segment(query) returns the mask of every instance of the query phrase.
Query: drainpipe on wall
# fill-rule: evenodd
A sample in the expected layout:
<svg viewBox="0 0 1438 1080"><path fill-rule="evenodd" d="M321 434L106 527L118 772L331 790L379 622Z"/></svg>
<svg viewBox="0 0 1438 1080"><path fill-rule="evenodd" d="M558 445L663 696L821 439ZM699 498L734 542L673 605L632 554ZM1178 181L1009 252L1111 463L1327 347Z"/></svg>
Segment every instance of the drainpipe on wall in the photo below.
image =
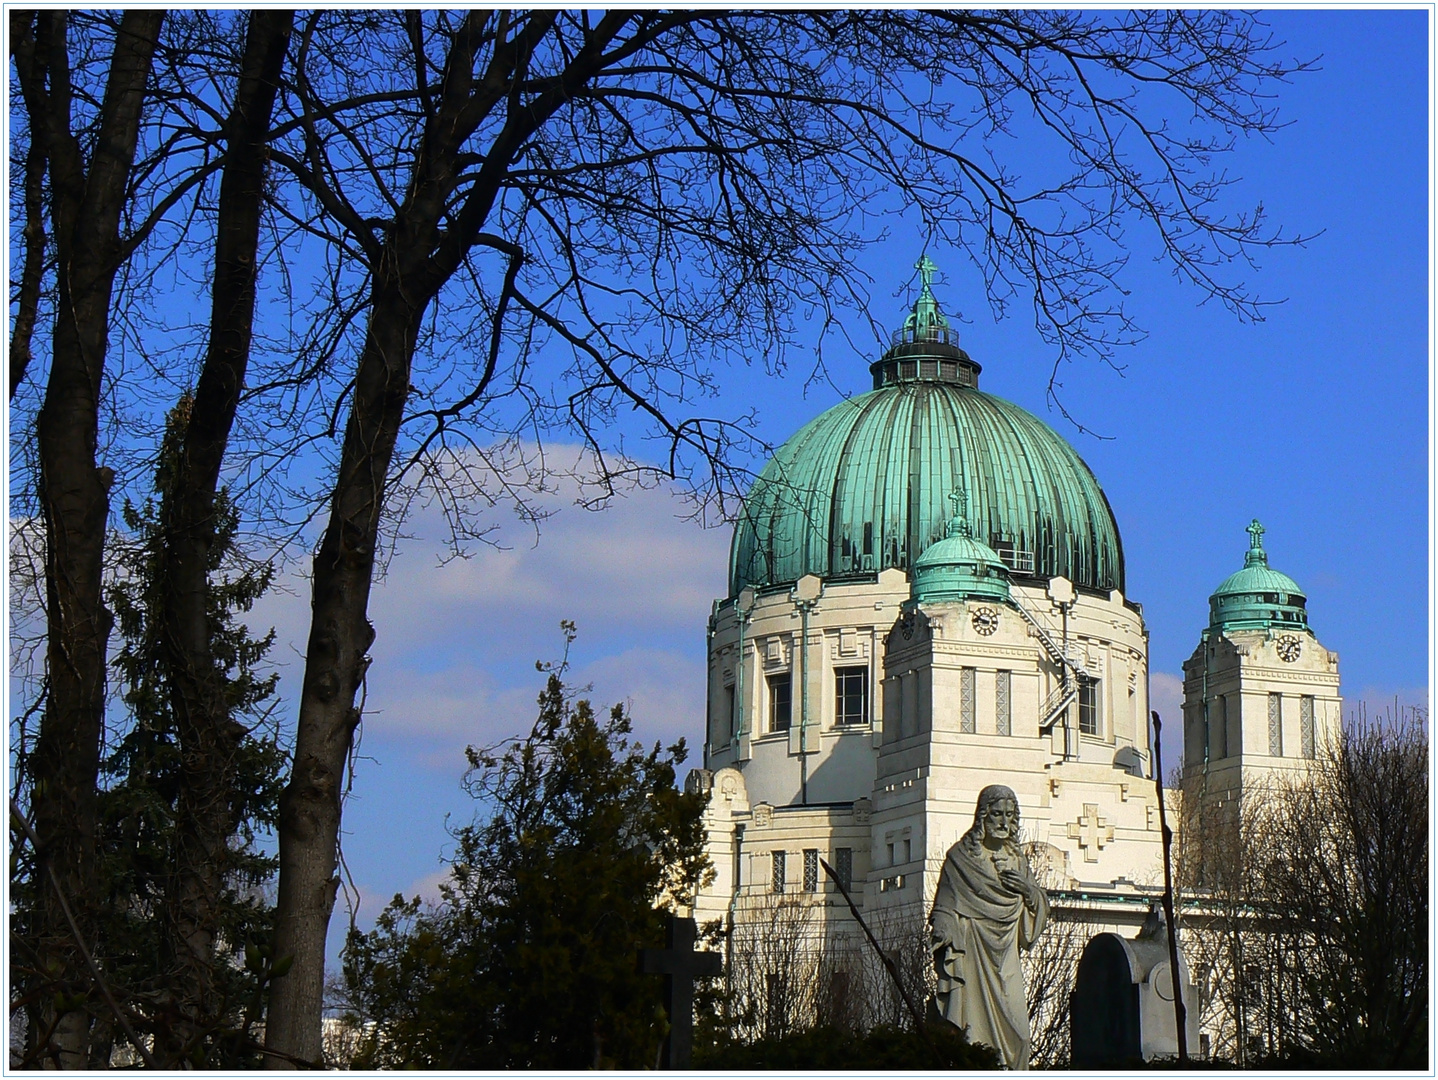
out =
<svg viewBox="0 0 1438 1080"><path fill-rule="evenodd" d="M801 619L801 657L803 672L801 687L801 716L799 738L799 749L801 780L801 805L807 805L807 743L809 684L808 638L809 614L813 603L800 601Z"/></svg>
<svg viewBox="0 0 1438 1080"><path fill-rule="evenodd" d="M791 594L791 599L801 616L801 636L800 663L802 667L802 678L800 698L801 712L799 730L800 785L800 805L807 805L809 701L809 615L816 608L823 589L822 582L816 574L806 574L797 581Z"/></svg>
<svg viewBox="0 0 1438 1080"><path fill-rule="evenodd" d="M739 592L735 602L735 610L738 627L738 640L736 666L736 690L734 708L730 718L731 725L730 748L737 765L740 739L745 733L744 727L745 711L744 684L744 635L746 623L753 610L755 603L755 594L753 588L747 587Z"/></svg>

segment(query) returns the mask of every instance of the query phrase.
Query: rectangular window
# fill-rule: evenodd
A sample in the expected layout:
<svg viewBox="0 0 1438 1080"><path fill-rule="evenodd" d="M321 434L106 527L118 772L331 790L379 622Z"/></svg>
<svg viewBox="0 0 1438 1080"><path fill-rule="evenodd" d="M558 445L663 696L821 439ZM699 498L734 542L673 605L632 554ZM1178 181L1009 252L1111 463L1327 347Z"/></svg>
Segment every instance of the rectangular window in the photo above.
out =
<svg viewBox="0 0 1438 1080"><path fill-rule="evenodd" d="M1100 685L1098 680L1080 677L1078 697L1079 713L1079 728L1082 735L1101 736L1101 706Z"/></svg>
<svg viewBox="0 0 1438 1080"><path fill-rule="evenodd" d="M1269 693L1268 698L1268 732L1269 752L1270 756L1282 756L1282 693Z"/></svg>
<svg viewBox="0 0 1438 1080"><path fill-rule="evenodd" d="M1300 698L1300 729L1301 753L1304 758L1312 759L1316 757L1315 717L1315 700L1313 696L1303 694Z"/></svg>
<svg viewBox="0 0 1438 1080"><path fill-rule="evenodd" d="M995 695L996 711L996 726L997 734L1004 736L1012 735L1011 687L1011 671L999 670L996 674L996 691Z"/></svg>
<svg viewBox="0 0 1438 1080"><path fill-rule="evenodd" d="M771 855L772 861L771 890L776 893L783 893L786 883L786 853L782 851L772 851Z"/></svg>
<svg viewBox="0 0 1438 1080"><path fill-rule="evenodd" d="M1209 761L1223 760L1227 755L1226 739L1227 733L1227 717L1226 698L1220 694L1214 700L1210 711L1209 730Z"/></svg>
<svg viewBox="0 0 1438 1080"><path fill-rule="evenodd" d="M835 721L837 725L856 725L868 723L869 701L869 671L867 667L836 668L835 675L836 714Z"/></svg>
<svg viewBox="0 0 1438 1080"><path fill-rule="evenodd" d="M834 857L834 870L839 881L847 891L852 888L853 853L852 848L835 848Z"/></svg>
<svg viewBox="0 0 1438 1080"><path fill-rule="evenodd" d="M974 733L976 729L975 682L975 668L964 667L960 669L960 710L961 732L966 733Z"/></svg>
<svg viewBox="0 0 1438 1080"><path fill-rule="evenodd" d="M819 858L817 849L803 849L803 887L805 892L817 892L819 885Z"/></svg>
<svg viewBox="0 0 1438 1080"><path fill-rule="evenodd" d="M721 726L725 733L725 738L732 739L736 732L736 697L734 685L727 685L724 690L725 715L721 720Z"/></svg>
<svg viewBox="0 0 1438 1080"><path fill-rule="evenodd" d="M768 676L770 732L782 732L790 729L792 716L792 676L788 673Z"/></svg>

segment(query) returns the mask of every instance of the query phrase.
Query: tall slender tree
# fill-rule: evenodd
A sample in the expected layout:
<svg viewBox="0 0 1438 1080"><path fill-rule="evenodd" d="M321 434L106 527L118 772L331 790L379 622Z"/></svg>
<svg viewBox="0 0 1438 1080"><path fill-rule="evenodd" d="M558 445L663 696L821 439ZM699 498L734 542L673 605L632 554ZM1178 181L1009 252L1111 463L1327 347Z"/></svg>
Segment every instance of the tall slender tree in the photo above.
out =
<svg viewBox="0 0 1438 1080"><path fill-rule="evenodd" d="M166 1053L198 1044L224 1008L216 947L235 856L231 846L247 800L236 784L247 729L237 720L227 667L212 651L224 636L212 603L216 547L229 544L216 502L220 469L243 386L251 345L268 138L294 14L263 10L244 20L187 16L170 23L173 41L160 42L161 13L122 16L115 27L106 94L97 118L69 116L72 98L87 96L90 86L71 87L72 56L89 51L105 19L88 21L78 42L64 13L11 13L13 56L26 107L25 260L12 339L12 396L27 374L47 239L38 211L49 202L60 311L50 335L53 355L40 422L42 504L48 504L59 475L74 489L74 457L87 453L93 471L115 276L187 193L222 168L214 217L214 266L208 343L194 393L185 396L184 430L169 432L156 535L163 609L151 613L153 634L165 653L166 713L176 718L178 828L161 907L172 1017L155 1049ZM62 718L73 662L47 684L51 688L33 765L32 807L43 838L56 822L92 834L101 716L108 614L88 590L99 583L112 471L100 468L101 496L86 503L82 545L87 599L97 615L82 652L56 646L56 605L51 602L50 672L58 655L84 659L88 715L80 729ZM77 532L73 520L58 542L55 528L46 529L47 583L53 597L77 576L65 563ZM227 61L235 66L234 98L227 116L196 85L197 64L214 77ZM167 75L163 107L186 123L145 127L142 91L158 80L157 47ZM84 911L96 903L96 882L79 874L62 884L73 904ZM63 784L52 776L57 749L62 750ZM35 933L45 940L45 913L38 909ZM157 252L143 269L150 273L166 253ZM85 1025L79 1011L63 1024ZM56 814L56 795L71 802Z"/></svg>
<svg viewBox="0 0 1438 1080"><path fill-rule="evenodd" d="M217 635L210 577L216 571L214 548L224 541L224 521L216 499L221 468L244 385L253 334L259 238L271 123L294 12L262 8L250 14L234 100L224 128L224 154L216 216L214 270L208 345L193 397L187 399L181 444L160 504L163 611L160 636L165 654L167 686L180 755L176 860L177 880L170 911L176 961L174 994L201 1028L222 1009L215 953L231 860L231 846L246 794L236 784L247 729L236 716L226 665L214 654ZM175 1033L181 1045L195 1041L195 1031Z"/></svg>
<svg viewBox="0 0 1438 1080"><path fill-rule="evenodd" d="M279 745L273 697L279 675L262 669L274 632L256 637L239 620L271 584L272 566L250 566L234 546L240 518L222 489L213 500L205 594L208 656L215 667L211 690L229 728L237 729L224 751L228 785L220 797L224 832L216 849L195 850L195 749L185 738L174 690L179 664L167 640L172 530L164 517L165 503L180 475L181 450L194 402L187 394L170 414L155 480L157 496L137 508L127 500L122 513L129 532L118 558L123 572L108 593L123 643L114 660L131 724L104 763L97 846L100 886L96 949L107 977L160 1067L254 1067L260 1059L250 1030L262 1019L263 987L276 970L265 949L273 923L264 887L271 882L277 861L256 842L274 826L285 755ZM92 1063L109 1063L109 1041L121 1034L101 1015ZM195 879L202 879L207 890L197 902Z"/></svg>
<svg viewBox="0 0 1438 1080"><path fill-rule="evenodd" d="M80 936L92 930L97 777L101 753L107 642L113 620L102 599L102 562L113 474L96 462L100 402L115 277L132 247L121 231L147 85L165 12L153 9L125 12L115 33L94 141L82 140L73 127L67 11L10 12L12 51L33 141L41 143L48 168L52 234L56 255L56 300L48 379L38 423L40 501L45 523L48 692L32 761L34 826L40 839L38 882L53 873L56 889L38 888L32 937L41 970L54 968L69 994L84 998L90 981L59 899L62 892L74 902ZM89 1018L83 1008L55 1009L41 1020L60 1067L87 1067Z"/></svg>

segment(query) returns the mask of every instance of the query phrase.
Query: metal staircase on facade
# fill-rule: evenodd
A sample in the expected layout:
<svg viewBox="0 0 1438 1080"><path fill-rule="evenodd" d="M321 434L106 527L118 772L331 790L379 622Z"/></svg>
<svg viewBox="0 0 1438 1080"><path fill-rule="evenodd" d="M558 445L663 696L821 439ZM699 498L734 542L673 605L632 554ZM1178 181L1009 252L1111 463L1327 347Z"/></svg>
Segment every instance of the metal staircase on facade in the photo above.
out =
<svg viewBox="0 0 1438 1080"><path fill-rule="evenodd" d="M1029 625L1050 659L1059 668L1061 681L1050 693L1041 707L1039 728L1042 733L1048 733L1057 721L1064 716L1078 695L1078 688L1082 681L1092 679L1087 670L1062 646L1057 642L1037 617L1015 598L1014 605L1019 614Z"/></svg>

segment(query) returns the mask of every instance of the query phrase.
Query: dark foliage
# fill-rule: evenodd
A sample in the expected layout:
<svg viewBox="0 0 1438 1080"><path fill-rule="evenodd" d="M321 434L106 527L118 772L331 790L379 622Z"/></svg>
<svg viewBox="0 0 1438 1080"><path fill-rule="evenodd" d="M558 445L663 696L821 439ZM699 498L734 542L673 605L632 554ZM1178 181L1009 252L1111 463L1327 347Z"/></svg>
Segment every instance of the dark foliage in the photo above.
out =
<svg viewBox="0 0 1438 1080"><path fill-rule="evenodd" d="M160 640L165 531L155 502L123 508L134 542L122 555L123 577L108 595L124 643L114 660L130 725L102 762L96 850L98 876L96 957L110 985L140 1032L154 1036L153 1050L162 1065L216 1068L258 1063L248 1051L248 1028L259 1016L261 989L271 973L264 946L272 929L272 907L263 890L274 874L276 861L257 846L261 833L274 829L284 759L268 709L278 676L259 673L274 634L255 639L235 615L248 611L271 583L270 568L236 568L233 546L239 518L222 492L217 500L208 603L212 650L222 673L226 707L235 724L248 721L231 763L237 780L226 811L232 829L222 865L206 868L221 881L211 951L197 957L182 935L184 859L179 846L182 752L170 703L171 662ZM96 1016L90 1053L92 1064L106 1066L119 1037L94 990L57 1004L56 1013L94 1008ZM208 1002L189 1001L176 992L176 969L198 963L208 966L218 999ZM184 401L172 417L155 484L162 497L172 480L177 438L186 409ZM17 932L23 935L35 884L28 876L15 886ZM41 972L14 969L22 986L43 995Z"/></svg>
<svg viewBox="0 0 1438 1080"><path fill-rule="evenodd" d="M675 768L685 757L683 744L646 751L628 739L631 724L619 706L601 721L586 701L571 702L558 675L552 673L539 700L540 716L529 736L486 751L469 750L468 790L487 806L488 819L457 831L458 850L437 908L397 896L369 934L351 933L344 954L345 986L353 1019L373 1025L361 1040L355 1067L444 1069L652 1067L663 1031L662 980L637 972L638 949L663 943L664 907L690 899L706 872L701 798L676 789Z"/></svg>
<svg viewBox="0 0 1438 1080"><path fill-rule="evenodd" d="M971 1044L960 1030L947 1023L931 1023L926 1030L927 1039L912 1031L883 1024L863 1033L845 1029L817 1027L775 1038L765 1038L749 1044L732 1043L696 1052L695 1068L715 1070L937 1070L997 1070L1000 1064L995 1050L983 1044Z"/></svg>

